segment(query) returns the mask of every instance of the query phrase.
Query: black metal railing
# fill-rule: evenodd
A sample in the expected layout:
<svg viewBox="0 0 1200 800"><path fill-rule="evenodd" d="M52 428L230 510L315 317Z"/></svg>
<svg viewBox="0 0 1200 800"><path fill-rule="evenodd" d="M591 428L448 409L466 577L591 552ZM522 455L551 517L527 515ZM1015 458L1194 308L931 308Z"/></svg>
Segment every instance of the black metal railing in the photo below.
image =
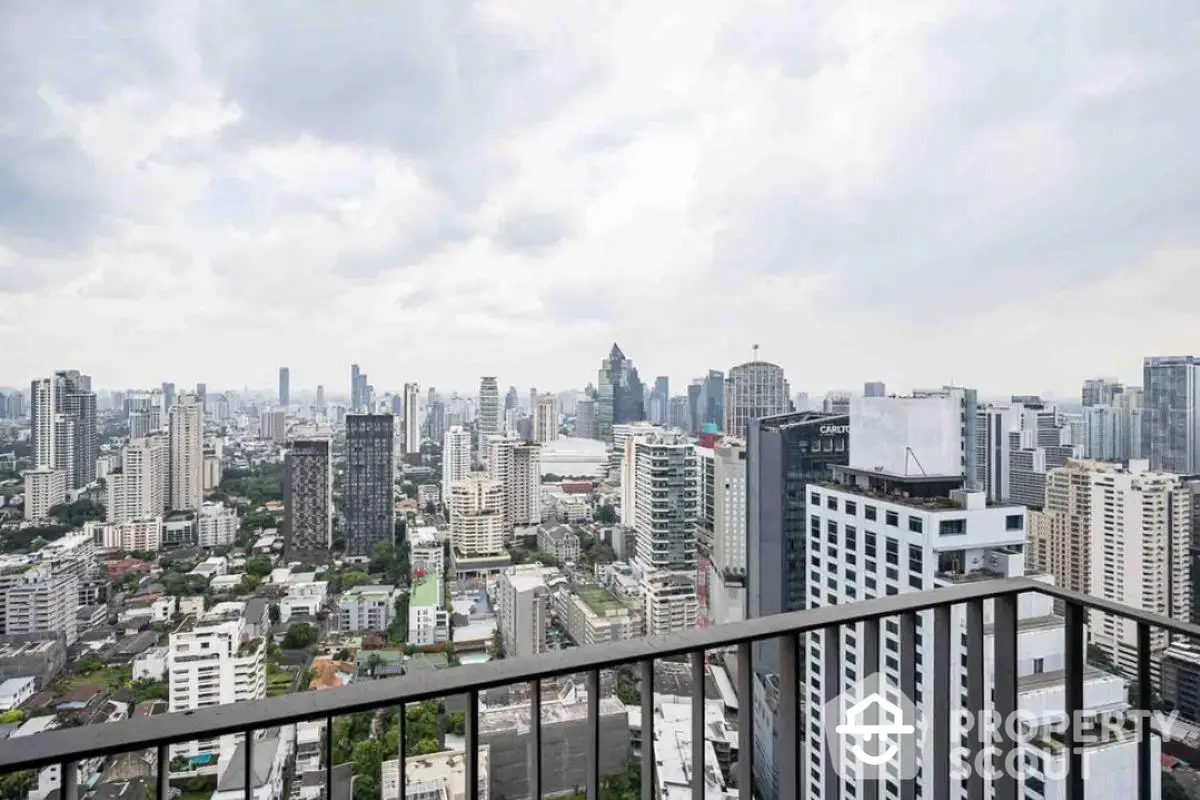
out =
<svg viewBox="0 0 1200 800"><path fill-rule="evenodd" d="M1150 631L1155 628L1200 641L1200 626L1174 621L1108 601L1052 587L1027 577L957 584L931 591L914 592L666 635L360 683L342 688L49 732L0 742L0 773L59 766L63 800L76 800L78 763L138 750L157 751L157 798L169 798L170 745L233 734L244 736L245 797L254 798L254 732L306 721L324 721L325 799L333 798L334 718L354 713L399 708L400 787L405 787L405 705L457 695L465 695L465 789L468 800L477 800L479 788L479 706L481 691L528 683L531 709L529 784L531 797L542 797L542 679L585 674L587 690L587 797L598 800L601 789L600 671L630 665L640 665L642 726L641 793L647 799L655 796L653 745L655 660L687 657L692 677L691 764L704 765L705 741L705 652L736 648L739 755L734 781L743 800L762 795L753 792L753 643L781 640L777 736L793 756L778 761L780 797L804 796L800 784L809 780L801 744L802 634L824 633L826 675L838 669L842 627L863 624L865 633L858 669L864 674L879 673L881 621L899 619L900 690L914 696L919 613L932 611L933 665L934 698L926 698L935 732L933 749L922 766L927 796L937 800L953 797L949 716L952 701L950 641L964 633L952 627L952 608L965 607L965 650L967 709L984 710L984 602L992 601L994 710L1002 716L1016 711L1018 700L1018 599L1027 592L1048 594L1060 602L1065 622L1065 713L1073 721L1084 710L1085 622L1088 608L1136 622L1138 632L1137 709L1151 711ZM1068 724L1062 739L1070 760L1064 795L1070 800L1085 798L1082 759L1074 724ZM1152 759L1151 733L1142 727L1138 748L1138 797L1150 797L1156 764ZM989 780L997 800L1014 800L1021 796L1020 775L1004 774ZM841 797L840 783L827 758L823 786L826 797ZM704 768L692 768L692 798L705 798ZM967 797L985 798L984 777L973 774L968 780ZM821 683L825 701L834 701L841 684L831 680ZM859 798L880 798L880 786L873 782L860 786ZM915 781L907 780L899 786L900 797L915 797ZM1006 732L998 746L1005 756L1017 745ZM970 737L973 758L982 745Z"/></svg>

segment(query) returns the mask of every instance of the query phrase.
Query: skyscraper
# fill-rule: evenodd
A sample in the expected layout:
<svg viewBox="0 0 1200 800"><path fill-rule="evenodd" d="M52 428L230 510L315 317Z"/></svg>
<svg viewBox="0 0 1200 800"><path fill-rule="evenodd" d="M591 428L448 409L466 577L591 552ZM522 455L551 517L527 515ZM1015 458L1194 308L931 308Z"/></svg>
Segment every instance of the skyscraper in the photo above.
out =
<svg viewBox="0 0 1200 800"><path fill-rule="evenodd" d="M351 364L351 371L350 400L350 412L357 413L361 400L359 393L360 391L360 369L358 364Z"/></svg>
<svg viewBox="0 0 1200 800"><path fill-rule="evenodd" d="M457 425L451 427L445 432L442 461L442 497L447 499L453 484L464 479L470 471L471 463L471 439L470 432L462 427Z"/></svg>
<svg viewBox="0 0 1200 800"><path fill-rule="evenodd" d="M609 354L603 361L599 370L596 404L597 438L607 442L612 441L613 424L641 421L645 420L643 387L632 361L627 358L615 342Z"/></svg>
<svg viewBox="0 0 1200 800"><path fill-rule="evenodd" d="M98 442L95 395L85 387L90 385L90 377L81 375L77 370L57 371L53 377L31 382L32 441L35 467L44 467L64 471L68 490L83 488L95 480L95 464L98 454Z"/></svg>
<svg viewBox="0 0 1200 800"><path fill-rule="evenodd" d="M1190 474L1200 471L1200 438L1197 434L1197 426L1200 422L1200 360L1192 356L1173 357L1147 357L1144 362L1143 406L1142 417L1143 432L1141 445L1149 459L1151 469L1179 474Z"/></svg>
<svg viewBox="0 0 1200 800"><path fill-rule="evenodd" d="M346 479L345 502L346 530L346 556L370 557L377 541L394 541L394 503L393 494L395 418L390 414L354 414L346 416Z"/></svg>
<svg viewBox="0 0 1200 800"><path fill-rule="evenodd" d="M285 555L288 560L315 566L323 564L328 560L332 539L333 504L332 499L332 459L329 439L300 439L292 443L286 458L286 471L284 487L285 519Z"/></svg>
<svg viewBox="0 0 1200 800"><path fill-rule="evenodd" d="M781 367L764 361L752 361L733 367L725 384L725 409L724 432L728 435L742 438L746 437L750 420L786 414L790 409L788 385Z"/></svg>
<svg viewBox="0 0 1200 800"><path fill-rule="evenodd" d="M325 409L324 385L319 384L316 389L316 395L315 404L318 409Z"/></svg>
<svg viewBox="0 0 1200 800"><path fill-rule="evenodd" d="M162 382L161 387L163 398L163 411L164 415L168 413L174 401L175 391L175 384L172 382Z"/></svg>
<svg viewBox="0 0 1200 800"><path fill-rule="evenodd" d="M653 389L651 393L650 405L647 415L650 421L664 426L668 423L670 398L669 389L669 378L665 376L658 376L655 380Z"/></svg>
<svg viewBox="0 0 1200 800"><path fill-rule="evenodd" d="M880 381L872 381L864 383L864 396L869 397L884 397L887 393L885 383Z"/></svg>
<svg viewBox="0 0 1200 800"><path fill-rule="evenodd" d="M419 454L421 450L421 431L419 411L419 386L415 383L408 383L404 385L403 410L404 450L405 454Z"/></svg>
<svg viewBox="0 0 1200 800"><path fill-rule="evenodd" d="M481 451L484 449L482 444L487 436L499 433L501 428L502 419L497 381L495 377L486 376L481 379L479 395L478 423L477 425Z"/></svg>
<svg viewBox="0 0 1200 800"><path fill-rule="evenodd" d="M198 394L182 393L177 396L176 401L169 414L170 508L174 510L199 510L203 501L203 417L202 402Z"/></svg>
<svg viewBox="0 0 1200 800"><path fill-rule="evenodd" d="M1082 405L1086 408L1099 405L1108 406L1115 405L1117 398L1122 395L1124 388L1120 381L1113 378L1096 378L1085 380L1081 392Z"/></svg>
<svg viewBox="0 0 1200 800"><path fill-rule="evenodd" d="M290 371L288 367L281 367L279 370L278 385L278 401L280 406L286 407L290 405Z"/></svg>
<svg viewBox="0 0 1200 800"><path fill-rule="evenodd" d="M557 396L551 393L544 393L538 397L533 413L533 426L534 440L540 443L550 442L558 438L559 428L559 404Z"/></svg>
<svg viewBox="0 0 1200 800"><path fill-rule="evenodd" d="M808 571L807 542L808 484L831 479L833 465L849 464L849 416L813 412L801 412L750 420L747 444L747 619L805 609ZM779 676L779 648L777 641L766 641L755 646L753 662L755 677L753 697L756 724L753 760L756 789L765 797L781 796L777 793L778 766L784 759L796 757L786 742L775 739L772 729Z"/></svg>
<svg viewBox="0 0 1200 800"><path fill-rule="evenodd" d="M597 438L596 415L596 404L593 398L585 396L579 398L576 403L576 411L574 437L578 438L593 439Z"/></svg>

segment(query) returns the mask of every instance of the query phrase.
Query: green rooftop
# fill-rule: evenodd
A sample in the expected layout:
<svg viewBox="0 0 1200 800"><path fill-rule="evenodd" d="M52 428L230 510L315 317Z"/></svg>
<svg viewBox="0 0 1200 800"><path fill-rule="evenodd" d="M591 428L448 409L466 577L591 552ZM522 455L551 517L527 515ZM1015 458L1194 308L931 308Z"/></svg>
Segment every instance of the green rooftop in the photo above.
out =
<svg viewBox="0 0 1200 800"><path fill-rule="evenodd" d="M433 578L426 577L411 587L410 605L421 606L440 606L442 599L439 595L438 588L438 582Z"/></svg>
<svg viewBox="0 0 1200 800"><path fill-rule="evenodd" d="M593 584L575 586L574 591L595 614L602 617L614 612L626 610L626 606L622 603L607 589L602 586Z"/></svg>

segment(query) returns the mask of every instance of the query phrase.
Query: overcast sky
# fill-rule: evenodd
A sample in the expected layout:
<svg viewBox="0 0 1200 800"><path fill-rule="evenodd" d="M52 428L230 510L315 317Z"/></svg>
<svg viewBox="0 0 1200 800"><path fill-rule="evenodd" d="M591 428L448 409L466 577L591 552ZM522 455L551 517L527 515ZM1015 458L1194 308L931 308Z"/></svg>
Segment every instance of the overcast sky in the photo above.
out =
<svg viewBox="0 0 1200 800"><path fill-rule="evenodd" d="M1138 382L1142 355L1200 352L1200 5L1176 0L942 0L868 1L552 0L356 2L39 1L3 3L0 25L0 384L21 385L56 368L81 368L106 387L206 381L210 387L273 386L278 365L291 366L293 387L346 391L350 362L359 362L381 392L409 381L464 390L493 373L503 386L584 386L615 339L648 379L661 372L676 382L750 359L752 345L785 368L794 389L817 392L881 378L898 390L953 381L991 393L1077 390L1082 377L1109 374Z"/></svg>

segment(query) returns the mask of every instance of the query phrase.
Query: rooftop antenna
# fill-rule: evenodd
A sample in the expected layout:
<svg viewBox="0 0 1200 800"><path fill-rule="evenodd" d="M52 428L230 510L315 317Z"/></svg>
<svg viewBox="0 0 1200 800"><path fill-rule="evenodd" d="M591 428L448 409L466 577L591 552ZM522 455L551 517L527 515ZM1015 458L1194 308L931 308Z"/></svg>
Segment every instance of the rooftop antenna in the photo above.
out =
<svg viewBox="0 0 1200 800"><path fill-rule="evenodd" d="M752 346L753 352L752 362L758 362L758 356L759 344L753 344Z"/></svg>

